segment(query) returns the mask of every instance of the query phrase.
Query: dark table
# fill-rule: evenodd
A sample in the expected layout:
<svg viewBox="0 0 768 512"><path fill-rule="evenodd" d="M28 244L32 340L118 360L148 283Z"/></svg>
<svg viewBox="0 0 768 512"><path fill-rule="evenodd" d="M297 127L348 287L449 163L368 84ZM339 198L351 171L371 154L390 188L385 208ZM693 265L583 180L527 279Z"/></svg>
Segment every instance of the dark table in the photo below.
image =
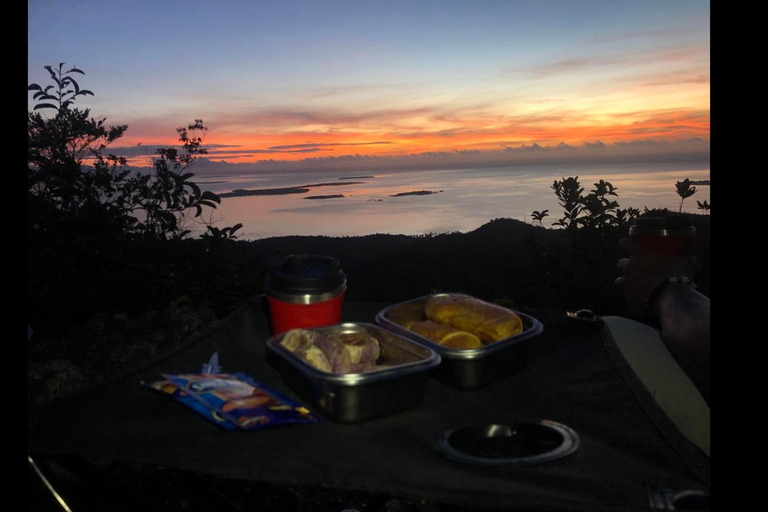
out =
<svg viewBox="0 0 768 512"><path fill-rule="evenodd" d="M710 462L707 456L680 434L634 377L602 322L575 319L556 311L525 311L543 322L544 332L530 341L527 366L522 372L477 390L458 390L430 378L421 407L387 417L350 425L327 421L255 431L225 431L172 400L139 384L143 380L160 380L160 373L196 373L214 352L218 352L223 372L243 372L291 398L299 399L283 382L279 373L265 360L265 341L271 336L262 298L254 297L229 317L174 352L145 364L99 386L28 411L28 452L37 455L77 455L85 458L123 460L233 478L291 485L316 485L353 491L377 492L447 504L527 510L649 510L649 492L708 491ZM564 458L532 466L497 468L471 466L447 459L434 448L433 440L441 430L471 423L505 423L522 418L546 419L568 425L580 435L580 449ZM346 302L343 320L373 323L376 313L390 304Z"/></svg>

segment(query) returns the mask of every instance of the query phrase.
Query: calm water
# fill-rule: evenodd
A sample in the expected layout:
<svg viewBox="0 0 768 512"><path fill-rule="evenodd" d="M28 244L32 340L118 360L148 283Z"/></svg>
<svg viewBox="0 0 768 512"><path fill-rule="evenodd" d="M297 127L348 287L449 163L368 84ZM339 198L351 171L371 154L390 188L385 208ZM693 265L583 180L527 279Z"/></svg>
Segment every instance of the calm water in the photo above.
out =
<svg viewBox="0 0 768 512"><path fill-rule="evenodd" d="M219 228L241 223L245 226L237 233L240 240L247 240L288 235L354 236L381 233L417 235L428 233L469 232L495 218L512 218L532 223L531 211L550 210L543 223L548 228L560 217L562 210L551 187L554 181L577 175L586 194L600 178L616 186L620 208L668 208L676 211L681 203L674 184L679 180L710 180L709 162L695 163L609 164L533 166L452 170L384 172L379 173L323 172L246 175L223 177L195 177L201 188L220 193L240 189L274 188L344 181L364 182L359 184L317 187L300 194L222 198L221 206L211 215L203 214ZM705 213L697 208L697 201L710 202L710 186L700 185L695 194L683 201L683 211ZM418 190L440 191L432 195L390 196ZM306 199L306 196L342 194L346 197L326 199ZM194 232L205 231L199 225Z"/></svg>

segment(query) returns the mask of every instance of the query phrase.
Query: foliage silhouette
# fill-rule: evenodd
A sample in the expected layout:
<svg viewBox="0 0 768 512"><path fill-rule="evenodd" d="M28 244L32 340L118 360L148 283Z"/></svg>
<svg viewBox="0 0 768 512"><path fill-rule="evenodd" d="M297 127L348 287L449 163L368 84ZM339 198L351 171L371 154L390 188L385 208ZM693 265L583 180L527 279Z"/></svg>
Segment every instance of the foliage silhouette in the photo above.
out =
<svg viewBox="0 0 768 512"><path fill-rule="evenodd" d="M578 227L578 219L583 209L583 198L582 194L584 189L580 187L578 176L575 177L563 178L562 182L555 180L552 187L556 195L560 200L560 205L564 210L564 216L553 224L572 230Z"/></svg>
<svg viewBox="0 0 768 512"><path fill-rule="evenodd" d="M698 209L704 210L706 212L705 213L709 214L710 206L709 202L705 200L703 202L697 201Z"/></svg>
<svg viewBox="0 0 768 512"><path fill-rule="evenodd" d="M55 71L51 65L45 66L56 86L50 85L43 88L37 84L33 84L29 85L28 90L34 90L33 99L38 102L34 108L36 110L46 108L51 108L56 109L61 112L69 107L74 101L77 96L95 95L89 90L81 90L78 84L71 75L74 73L85 74L82 70L74 67L66 71L63 70L64 63L60 63ZM54 101L58 104L46 103L42 101ZM55 89L55 95L50 92ZM66 89L71 86L73 89Z"/></svg>
<svg viewBox="0 0 768 512"><path fill-rule="evenodd" d="M543 225L543 218L549 215L548 211L550 210L546 209L542 211L536 211L536 210L532 212L532 217L534 221L538 221L540 225L544 226Z"/></svg>
<svg viewBox="0 0 768 512"><path fill-rule="evenodd" d="M564 227L568 238L559 244L526 242L534 268L530 274L531 279L527 285L535 300L553 308L564 302L606 310L621 302L613 285L613 279L602 279L606 271L615 268L615 263L621 256L618 243L626 234L628 225L641 214L638 208L621 209L614 198L618 197L617 188L605 180L600 180L589 193L585 194L577 176L554 181L552 187L563 210L563 216L552 225Z"/></svg>
<svg viewBox="0 0 768 512"><path fill-rule="evenodd" d="M75 67L65 71L63 62L56 69L46 66L55 85L30 84L27 89L34 92L33 98L36 102L33 111L28 114L28 190L38 224L53 220L51 216L77 221L84 216L101 219L105 229L109 228L113 234L130 235L154 239L183 238L191 232L186 228L188 220L201 217L204 208L215 209L221 200L215 193L201 190L192 180L194 174L187 172L199 156L207 153L202 136L207 130L200 118L190 125L176 129L182 149L169 147L156 149L151 172L147 173L126 168L126 158L106 153L108 146L123 136L128 127L124 125L106 128L104 119L98 121L90 117L90 110L75 108L74 103L79 96L93 95L92 91L81 89L71 74L85 74ZM54 109L55 116L46 118L37 110Z"/></svg>
<svg viewBox="0 0 768 512"><path fill-rule="evenodd" d="M603 180L593 184L595 188L586 195L583 194L584 190L580 184L578 176L565 178L561 181L555 180L551 188L554 190L564 211L563 216L552 225L561 226L572 232L580 228L623 227L639 214L639 210L631 208L621 210L617 201L611 200L608 196L618 197L617 190L611 183Z"/></svg>
<svg viewBox="0 0 768 512"><path fill-rule="evenodd" d="M201 219L202 212L215 209L221 200L217 195L200 189L189 170L200 155L206 154L202 136L207 130L201 119L177 130L181 147L160 148L156 151L149 172L129 168L125 157L110 153L109 146L124 135L128 125L108 126L105 119L93 119L89 110L76 107L76 101L94 93L81 87L74 77L86 74L80 69L59 63L58 67L46 66L52 85L29 84L28 90L32 95L33 107L28 113L27 225L28 255L28 277L27 300L30 322L37 330L61 331L101 312L141 312L163 307L178 296L198 293L206 300L198 286L217 287L230 278L222 270L242 261L232 246L236 231L242 226L210 229L200 237L199 244L189 244L190 222L201 222L210 228L211 224ZM238 283L227 283L225 289L253 286L253 274L240 270ZM174 276L176 283L151 276Z"/></svg>
<svg viewBox="0 0 768 512"><path fill-rule="evenodd" d="M206 226L207 229L205 233L201 234L201 238L208 240L234 240L238 238L234 233L243 226L240 222L234 226L222 228L218 228L214 226Z"/></svg>
<svg viewBox="0 0 768 512"><path fill-rule="evenodd" d="M684 200L685 199L695 194L696 190L696 187L692 185L690 179L686 178L685 180L676 182L676 189L677 193L681 198L679 213L682 213L682 209Z"/></svg>

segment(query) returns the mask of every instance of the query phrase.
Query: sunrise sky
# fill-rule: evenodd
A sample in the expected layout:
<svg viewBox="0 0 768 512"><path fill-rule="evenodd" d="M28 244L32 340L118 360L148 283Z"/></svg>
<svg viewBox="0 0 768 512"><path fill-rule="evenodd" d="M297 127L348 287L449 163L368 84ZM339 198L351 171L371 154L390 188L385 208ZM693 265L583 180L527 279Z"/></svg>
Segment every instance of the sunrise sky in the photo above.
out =
<svg viewBox="0 0 768 512"><path fill-rule="evenodd" d="M176 141L176 128L201 118L209 129L205 138L210 168L230 169L250 165L296 167L339 165L446 165L448 161L496 163L512 158L607 154L708 154L710 129L710 2L701 0L541 1L320 1L28 0L28 83L51 84L45 66L62 62L82 69L86 76L74 75L80 86L96 93L77 104L113 125L128 124L127 135L116 143L126 155L146 155L153 144L170 145Z"/></svg>

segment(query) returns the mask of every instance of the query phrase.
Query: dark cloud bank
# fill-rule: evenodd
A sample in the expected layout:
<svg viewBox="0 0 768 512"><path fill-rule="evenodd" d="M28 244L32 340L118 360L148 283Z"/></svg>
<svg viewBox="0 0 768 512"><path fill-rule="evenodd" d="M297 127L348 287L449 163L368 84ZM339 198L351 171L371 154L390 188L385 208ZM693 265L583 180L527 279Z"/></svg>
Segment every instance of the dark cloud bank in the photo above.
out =
<svg viewBox="0 0 768 512"><path fill-rule="evenodd" d="M709 140L698 138L671 141L657 140L622 141L610 143L597 141L575 146L562 143L555 145L542 145L535 143L513 147L504 147L496 151L464 150L429 152L397 156L350 155L309 157L292 161L265 159L249 163L232 163L217 159L229 154L236 154L242 156L272 152L279 153L318 149L322 146L347 145L351 144L313 144L277 147L266 150L251 150L244 148L209 147L209 156L199 159L195 166L195 173L199 175L224 175L244 173L273 172L342 171L397 171L483 167L494 167L521 164L564 164L668 162L695 162L710 161ZM142 152L137 153L134 148L113 148L115 152L129 156L146 155L147 147L143 147Z"/></svg>

